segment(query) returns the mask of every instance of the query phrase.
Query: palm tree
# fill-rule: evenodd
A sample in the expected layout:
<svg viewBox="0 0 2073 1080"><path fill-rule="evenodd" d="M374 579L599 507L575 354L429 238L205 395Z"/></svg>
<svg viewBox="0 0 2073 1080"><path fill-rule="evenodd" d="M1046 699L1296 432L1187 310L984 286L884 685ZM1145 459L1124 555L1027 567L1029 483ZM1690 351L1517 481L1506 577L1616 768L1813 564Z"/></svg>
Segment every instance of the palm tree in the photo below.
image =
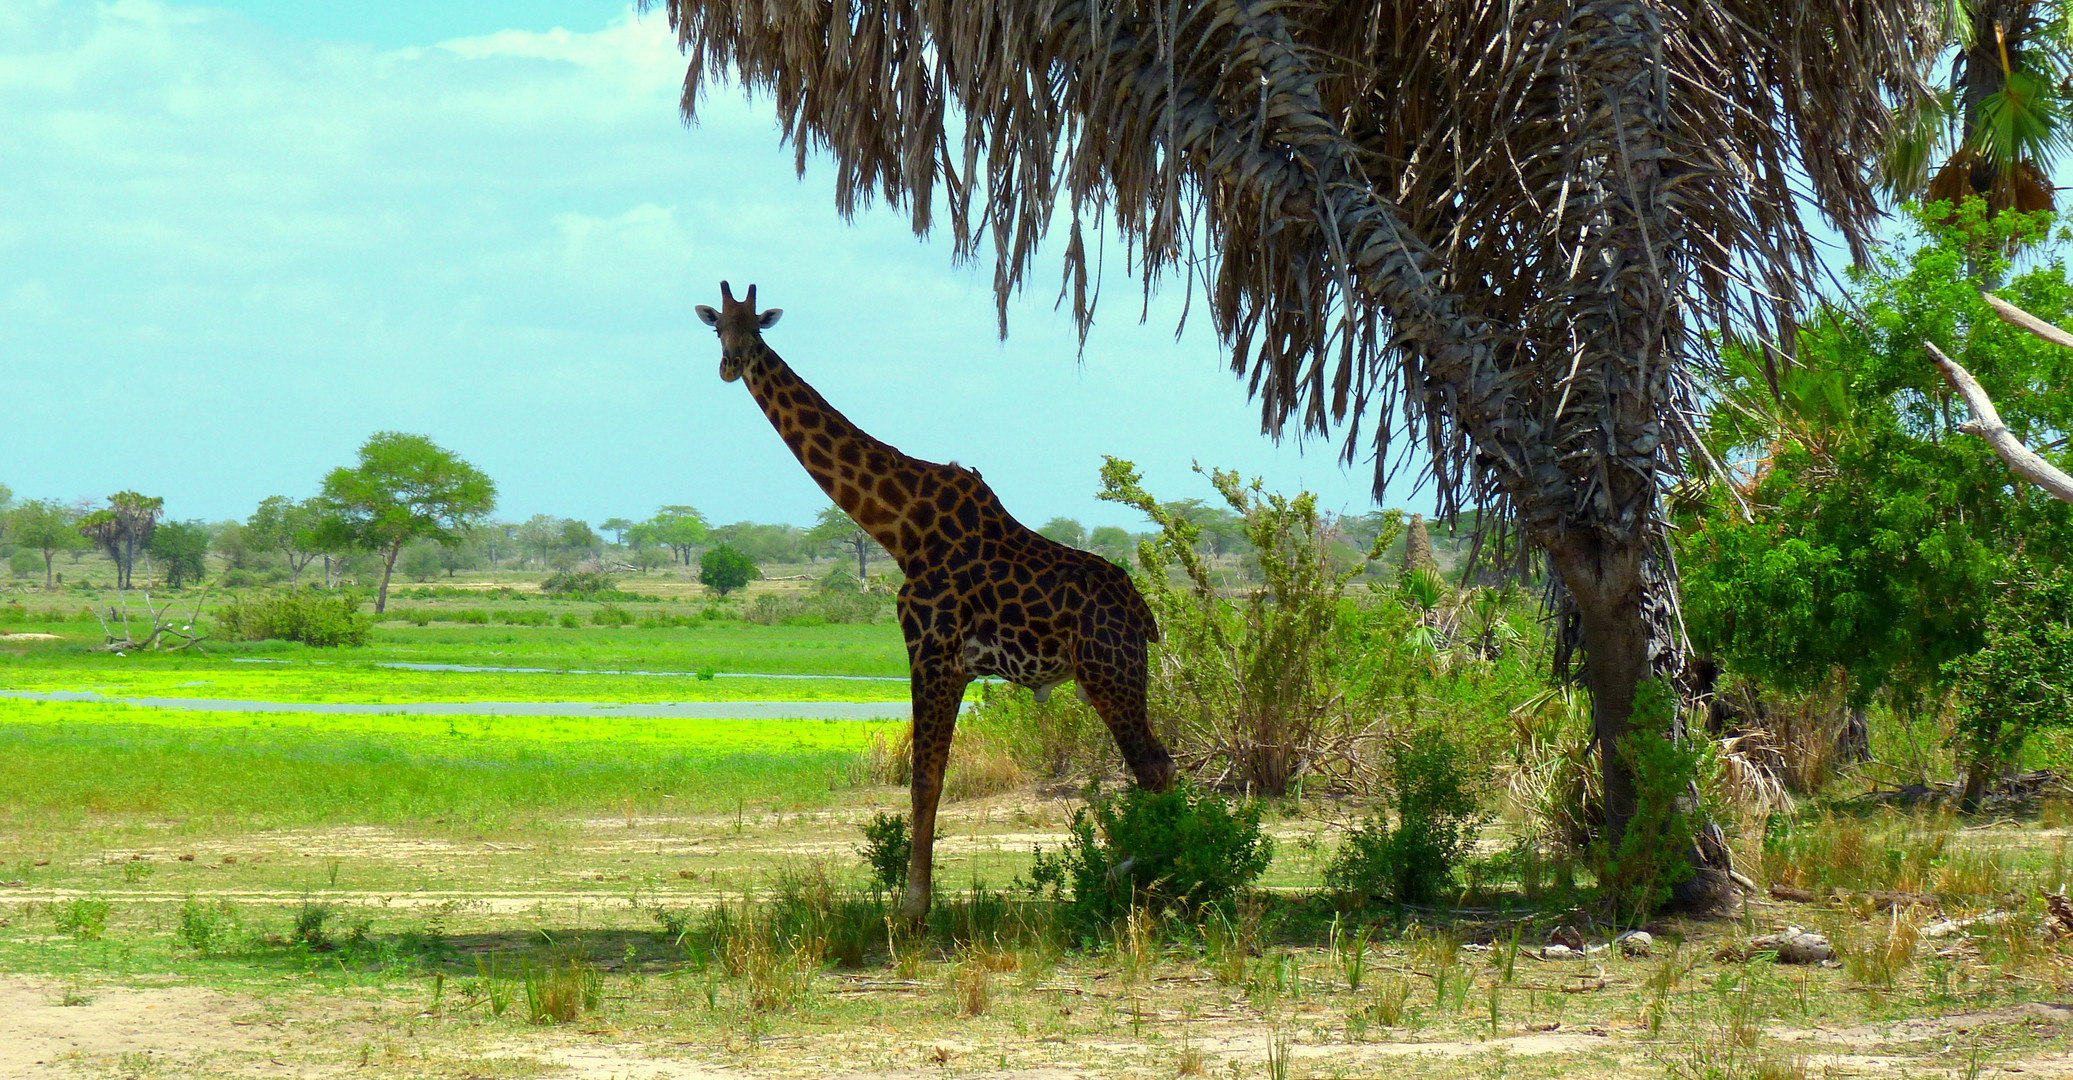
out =
<svg viewBox="0 0 2073 1080"><path fill-rule="evenodd" d="M1637 685L1681 665L1674 567L1664 551L1664 490L1704 458L1692 424L1691 359L1712 331L1790 340L1789 309L1818 266L1802 213L1810 200L1858 249L1879 205L1865 167L1890 141L1890 102L1916 103L1935 18L1916 0L1368 0L967 0L666 0L689 65L682 106L692 120L707 78L730 74L773 95L787 140L834 157L840 212L880 195L906 207L918 232L944 221L962 257L991 248L1001 317L1058 214L1066 216L1064 291L1084 334L1093 317L1086 230L1113 225L1146 278L1202 274L1211 321L1262 406L1265 432L1336 435L1348 462L1373 457L1377 492L1400 467L1431 467L1446 512L1475 507L1488 540L1538 548L1573 604L1614 838L1637 806L1632 780L1612 746L1627 732ZM1719 872L1700 875L1686 900L1725 886Z"/></svg>
<svg viewBox="0 0 2073 1080"><path fill-rule="evenodd" d="M1945 30L1956 51L1947 86L1903 112L1903 122L1882 164L1881 182L1894 196L1958 203L1969 197L1984 198L1990 212L2049 210L2055 205L2049 167L2070 146L2066 110L2073 88L2073 15L2062 0L1946 0Z"/></svg>

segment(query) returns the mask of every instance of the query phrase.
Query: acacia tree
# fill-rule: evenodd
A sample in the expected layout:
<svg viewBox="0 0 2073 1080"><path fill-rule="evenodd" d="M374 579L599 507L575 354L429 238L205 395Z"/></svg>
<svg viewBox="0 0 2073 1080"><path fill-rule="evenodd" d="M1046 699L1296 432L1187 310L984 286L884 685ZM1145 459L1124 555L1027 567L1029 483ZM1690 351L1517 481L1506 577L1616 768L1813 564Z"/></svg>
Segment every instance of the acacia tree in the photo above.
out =
<svg viewBox="0 0 2073 1080"><path fill-rule="evenodd" d="M669 547L680 564L690 566L692 550L707 540L708 526L703 515L694 507L686 505L667 505L659 508L654 517L629 529L629 535L637 545L653 543Z"/></svg>
<svg viewBox="0 0 2073 1080"><path fill-rule="evenodd" d="M263 499L246 523L246 541L252 547L280 553L289 568L292 585L299 581L299 573L325 552L320 534L326 507L318 497L297 501L278 495Z"/></svg>
<svg viewBox="0 0 2073 1080"><path fill-rule="evenodd" d="M427 539L450 545L494 508L496 488L490 477L425 436L391 431L374 433L359 450L357 465L337 467L323 480L322 495L331 510L336 529L382 556L383 570L374 612L384 612L387 589L399 555L412 541Z"/></svg>
<svg viewBox="0 0 2073 1080"><path fill-rule="evenodd" d="M148 548L159 518L163 516L163 497L144 497L135 491L121 491L110 496L107 507L86 514L79 519L77 525L81 535L107 554L116 565L118 590L130 589L131 573L136 555Z"/></svg>
<svg viewBox="0 0 2073 1080"><path fill-rule="evenodd" d="M46 568L46 588L53 586L54 574L52 564L54 556L58 551L73 550L86 546L87 540L78 532L70 509L56 499L28 500L13 507L8 516L8 534L15 544L41 552Z"/></svg>
<svg viewBox="0 0 2073 1080"><path fill-rule="evenodd" d="M818 512L815 525L805 533L808 544L822 548L833 548L855 558L858 582L868 581L867 562L872 553L880 548L877 541L838 506L831 505Z"/></svg>
<svg viewBox="0 0 2073 1080"><path fill-rule="evenodd" d="M1591 698L1611 836L1622 835L1637 798L1620 753L1638 684L1681 665L1662 491L1704 451L1691 426L1690 360L1710 329L1773 336L1819 263L1801 212L1808 193L1856 249L1879 206L1865 167L1890 140L1889 99L1918 100L1930 20L1918 0L1526 0L1329 0L1296 6L1275 0L977 0L967 3L668 0L669 17L690 60L682 105L691 119L708 76L770 93L789 140L833 154L840 212L878 193L904 203L921 231L943 210L959 256L992 248L1001 319L1060 206L1069 216L1064 290L1084 335L1094 316L1086 228L1116 227L1147 282L1171 269L1205 273L1209 317L1261 404L1267 432L1339 433L1348 460L1374 456L1378 491L1421 443L1445 512L1472 505L1495 540L1536 546L1564 588ZM1683 900L1725 884L1716 872L1695 877Z"/></svg>

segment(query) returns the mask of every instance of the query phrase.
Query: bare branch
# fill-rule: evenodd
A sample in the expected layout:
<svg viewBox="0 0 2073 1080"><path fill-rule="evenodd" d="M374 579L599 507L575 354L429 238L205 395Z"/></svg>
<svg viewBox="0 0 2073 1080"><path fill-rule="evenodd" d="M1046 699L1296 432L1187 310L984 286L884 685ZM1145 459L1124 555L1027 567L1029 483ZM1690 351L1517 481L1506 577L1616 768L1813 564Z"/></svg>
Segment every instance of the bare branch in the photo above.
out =
<svg viewBox="0 0 2073 1080"><path fill-rule="evenodd" d="M2073 479L2046 460L2028 449L2004 424L1990 398L1971 374L1932 343L1923 341L1947 380L1964 399L1974 414L1974 419L1960 424L1959 430L1983 438L2013 472L2062 502L2073 503ZM2062 332L2007 304L2008 311L2063 336ZM2035 328L2012 318L1997 304L1995 310L2012 323L2046 336Z"/></svg>
<svg viewBox="0 0 2073 1080"><path fill-rule="evenodd" d="M2062 329L2026 312L2004 299L1982 290L1981 297L2003 321L2027 331L2049 343L2064 347L2073 348L2073 335Z"/></svg>

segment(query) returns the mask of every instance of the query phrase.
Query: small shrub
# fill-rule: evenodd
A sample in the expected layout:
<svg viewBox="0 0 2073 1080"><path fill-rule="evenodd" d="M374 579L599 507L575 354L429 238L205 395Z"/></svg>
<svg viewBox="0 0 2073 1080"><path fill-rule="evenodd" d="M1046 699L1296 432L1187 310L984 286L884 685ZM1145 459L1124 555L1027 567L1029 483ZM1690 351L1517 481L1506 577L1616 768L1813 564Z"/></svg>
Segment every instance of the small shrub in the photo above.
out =
<svg viewBox="0 0 2073 1080"><path fill-rule="evenodd" d="M214 614L220 636L233 640L285 640L323 648L366 646L371 636L372 620L359 612L359 600L348 595L326 595L311 589L252 593L239 596Z"/></svg>
<svg viewBox="0 0 2073 1080"><path fill-rule="evenodd" d="M1103 800L1075 812L1065 845L1056 852L1037 851L1031 874L1032 888L1048 887L1056 898L1070 885L1072 911L1083 920L1106 925L1141 903L1159 911L1172 906L1193 911L1227 904L1262 873L1272 858L1272 840L1261 831L1259 804L1250 802L1235 810L1220 796L1181 784L1163 793L1133 787L1119 798Z"/></svg>
<svg viewBox="0 0 2073 1080"><path fill-rule="evenodd" d="M879 812L861 826L865 842L857 850L872 871L874 881L888 891L898 891L905 886L911 857L912 845L907 816Z"/></svg>
<svg viewBox="0 0 2073 1080"><path fill-rule="evenodd" d="M56 905L53 921L58 932L67 934L80 941L99 939L105 932L111 905L107 900L97 897L79 897Z"/></svg>
<svg viewBox="0 0 2073 1080"><path fill-rule="evenodd" d="M611 574L598 571L582 571L566 570L555 573L541 583L539 590L544 593L555 595L613 593L617 591L616 580Z"/></svg>
<svg viewBox="0 0 2073 1080"><path fill-rule="evenodd" d="M578 629L582 624L578 617L573 612L563 612L556 621L558 625L567 629Z"/></svg>
<svg viewBox="0 0 2073 1080"><path fill-rule="evenodd" d="M207 955L220 946L230 933L232 924L231 911L227 904L208 905L190 896L182 903L174 933L176 940L201 955Z"/></svg>
<svg viewBox="0 0 2073 1080"><path fill-rule="evenodd" d="M41 552L25 547L15 549L9 557L10 569L15 576L26 578L43 576L45 567Z"/></svg>
<svg viewBox="0 0 2073 1080"><path fill-rule="evenodd" d="M635 621L633 616L623 608L613 604L606 604L592 611L591 622L600 626L621 627L629 625Z"/></svg>
<svg viewBox="0 0 2073 1080"><path fill-rule="evenodd" d="M312 951L328 951L334 947L327 935L325 925L332 913L328 904L306 900L297 911L290 937L291 943L300 945Z"/></svg>
<svg viewBox="0 0 2073 1080"><path fill-rule="evenodd" d="M480 609L469 609L451 613L450 618L456 622L475 625L488 625L491 620L490 612Z"/></svg>
<svg viewBox="0 0 2073 1080"><path fill-rule="evenodd" d="M1477 824L1478 803L1462 753L1440 728L1427 728L1393 751L1390 772L1395 791L1396 828L1378 814L1353 830L1324 871L1326 885L1357 906L1380 896L1405 903L1431 900L1451 882L1456 866L1472 845Z"/></svg>

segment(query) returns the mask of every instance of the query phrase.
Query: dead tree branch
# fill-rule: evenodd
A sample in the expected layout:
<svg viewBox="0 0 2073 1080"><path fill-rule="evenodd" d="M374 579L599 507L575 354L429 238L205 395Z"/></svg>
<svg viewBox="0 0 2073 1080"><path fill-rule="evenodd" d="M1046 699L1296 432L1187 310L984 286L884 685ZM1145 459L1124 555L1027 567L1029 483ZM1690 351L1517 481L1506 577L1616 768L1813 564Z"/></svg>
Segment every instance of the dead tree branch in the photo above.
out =
<svg viewBox="0 0 2073 1080"><path fill-rule="evenodd" d="M1982 437L2013 472L2063 502L2073 503L2073 479L2046 460L2026 447L2003 423L1992 401L1974 377L1932 343L1923 342L1947 380L1964 399L1974 415L1974 419L1960 423L1957 430Z"/></svg>

